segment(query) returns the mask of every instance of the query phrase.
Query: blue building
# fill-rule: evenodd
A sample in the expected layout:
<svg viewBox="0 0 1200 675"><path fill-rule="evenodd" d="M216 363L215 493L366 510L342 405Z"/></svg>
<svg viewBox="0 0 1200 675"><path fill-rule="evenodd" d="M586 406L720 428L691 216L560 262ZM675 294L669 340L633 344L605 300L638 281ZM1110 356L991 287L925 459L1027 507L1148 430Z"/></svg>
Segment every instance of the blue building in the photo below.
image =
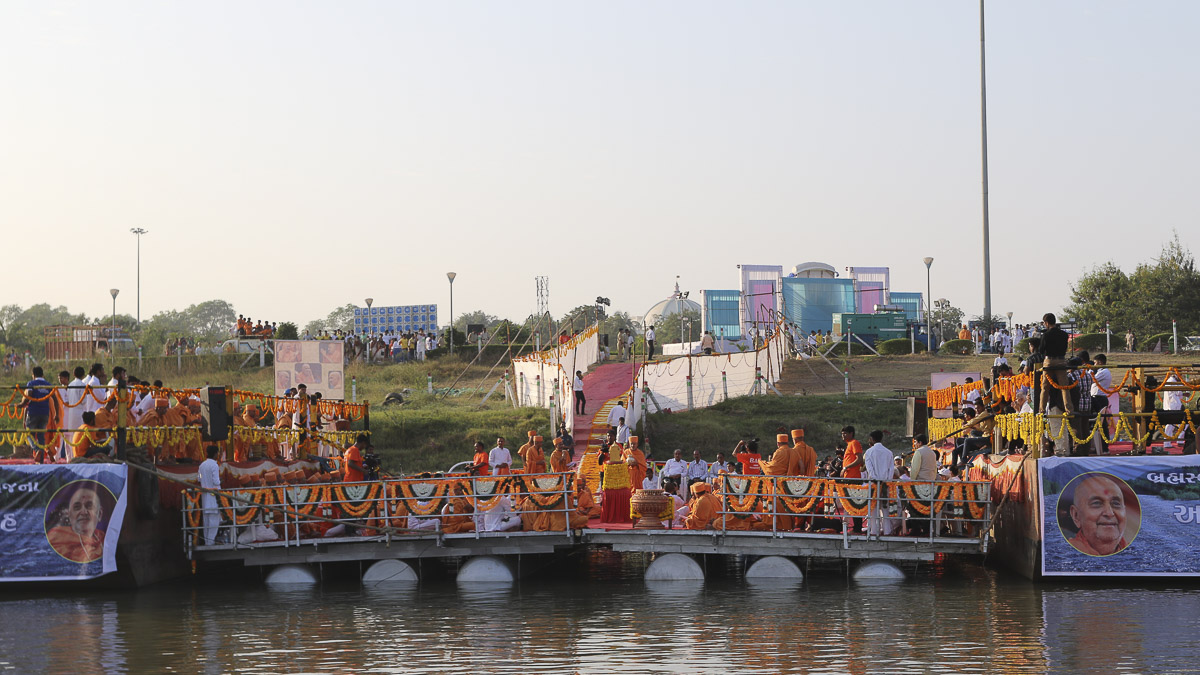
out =
<svg viewBox="0 0 1200 675"><path fill-rule="evenodd" d="M737 290L703 290L702 295L703 303L702 308L704 329L710 332L714 337L732 340L739 340L742 336L740 317L740 305L741 293Z"/></svg>
<svg viewBox="0 0 1200 675"><path fill-rule="evenodd" d="M782 279L783 313L788 321L797 325L805 333L815 330L824 332L832 330L834 313L854 313L856 308L854 280L846 278L819 278L790 277Z"/></svg>
<svg viewBox="0 0 1200 675"><path fill-rule="evenodd" d="M923 313L924 309L922 300L924 295L919 292L891 292L891 305L900 307L905 314L906 319L909 323L920 322L924 321Z"/></svg>

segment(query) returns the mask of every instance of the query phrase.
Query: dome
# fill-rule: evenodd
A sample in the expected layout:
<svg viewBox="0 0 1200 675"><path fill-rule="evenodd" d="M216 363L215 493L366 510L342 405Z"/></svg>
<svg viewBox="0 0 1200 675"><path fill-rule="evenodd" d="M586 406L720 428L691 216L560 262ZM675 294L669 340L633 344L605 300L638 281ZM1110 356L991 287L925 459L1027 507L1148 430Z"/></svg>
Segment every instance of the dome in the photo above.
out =
<svg viewBox="0 0 1200 675"><path fill-rule="evenodd" d="M793 269L793 276L804 278L836 278L838 274L835 268L825 263L817 262L806 262L795 266Z"/></svg>
<svg viewBox="0 0 1200 675"><path fill-rule="evenodd" d="M675 294L653 305L645 314L644 326L658 325L667 315L680 314L687 311L701 312L701 304L683 297L679 290L677 282Z"/></svg>

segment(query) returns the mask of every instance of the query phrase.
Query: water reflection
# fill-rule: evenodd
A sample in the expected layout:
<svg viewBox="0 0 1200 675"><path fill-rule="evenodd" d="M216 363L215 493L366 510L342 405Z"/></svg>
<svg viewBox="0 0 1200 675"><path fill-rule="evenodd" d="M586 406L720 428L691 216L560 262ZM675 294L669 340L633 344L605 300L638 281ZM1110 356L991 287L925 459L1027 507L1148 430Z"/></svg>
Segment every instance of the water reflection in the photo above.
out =
<svg viewBox="0 0 1200 675"><path fill-rule="evenodd" d="M1200 591L1183 587L1044 587L976 568L952 570L925 567L900 584L865 587L846 578L844 571L812 571L801 584L780 580L714 579L702 584L683 582L646 584L625 569L611 577L548 576L503 586L458 586L448 579L411 586L362 588L353 584L284 590L210 584L81 597L9 598L1 601L0 665L16 672L79 673L146 672L563 672L658 671L700 673L851 672L1166 672L1193 669L1200 653L1185 637L1200 627L1194 608Z"/></svg>

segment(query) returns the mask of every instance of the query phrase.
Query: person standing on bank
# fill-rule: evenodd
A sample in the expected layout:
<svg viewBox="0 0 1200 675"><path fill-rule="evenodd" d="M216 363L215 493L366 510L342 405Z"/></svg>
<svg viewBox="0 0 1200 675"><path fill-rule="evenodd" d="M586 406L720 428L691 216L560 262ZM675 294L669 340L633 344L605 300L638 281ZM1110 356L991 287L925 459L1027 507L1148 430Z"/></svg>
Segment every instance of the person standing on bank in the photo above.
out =
<svg viewBox="0 0 1200 675"><path fill-rule="evenodd" d="M646 351L646 358L648 359L653 356L655 345L655 334L654 325L649 325L645 333Z"/></svg>
<svg viewBox="0 0 1200 675"><path fill-rule="evenodd" d="M581 371L577 370L574 377L573 389L575 400L575 414L580 415L585 414L586 408L586 400L584 392L584 384Z"/></svg>

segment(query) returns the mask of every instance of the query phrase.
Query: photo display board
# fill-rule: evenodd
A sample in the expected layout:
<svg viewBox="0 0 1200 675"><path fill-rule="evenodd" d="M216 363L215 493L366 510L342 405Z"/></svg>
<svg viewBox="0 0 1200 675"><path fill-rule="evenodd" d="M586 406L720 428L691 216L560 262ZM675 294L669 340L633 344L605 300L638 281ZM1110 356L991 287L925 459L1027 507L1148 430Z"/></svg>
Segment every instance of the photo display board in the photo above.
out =
<svg viewBox="0 0 1200 675"><path fill-rule="evenodd" d="M309 395L320 392L324 400L345 400L344 365L344 342L340 340L275 340L274 348L275 395L281 396L290 388L305 384Z"/></svg>
<svg viewBox="0 0 1200 675"><path fill-rule="evenodd" d="M376 306L368 308L355 307L354 320L354 333L359 334L365 332L369 334L394 334L404 332L414 332L423 330L427 332L437 330L437 304L427 304L425 305Z"/></svg>

